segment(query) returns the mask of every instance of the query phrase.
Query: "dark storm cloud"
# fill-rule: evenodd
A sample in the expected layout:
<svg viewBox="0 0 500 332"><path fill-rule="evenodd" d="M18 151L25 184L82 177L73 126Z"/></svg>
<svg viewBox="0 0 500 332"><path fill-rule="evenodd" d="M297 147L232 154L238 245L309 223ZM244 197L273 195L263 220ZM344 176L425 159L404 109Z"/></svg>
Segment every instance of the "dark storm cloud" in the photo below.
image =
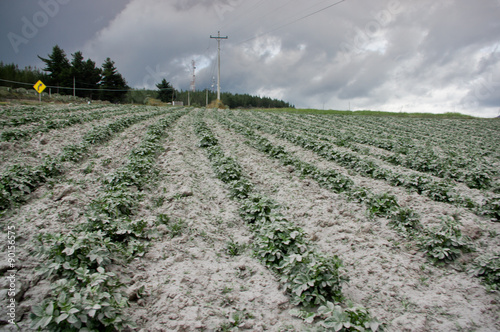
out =
<svg viewBox="0 0 500 332"><path fill-rule="evenodd" d="M89 0L85 1L69 0L51 0L25 1L0 1L2 44L0 58L4 63L15 63L22 66L40 64L37 55L44 56L51 52L53 45L58 44L65 50L76 50L84 43L109 23L126 5L128 1L116 0Z"/></svg>
<svg viewBox="0 0 500 332"><path fill-rule="evenodd" d="M80 50L99 64L107 57L111 57L130 85L139 88L151 88L165 77L179 89L188 89L192 75L191 61L196 60L197 89L211 88L216 74L217 42L209 36L215 36L218 30L230 39L222 41L222 90L240 93L263 94L284 99L300 107L352 108L438 112L459 111L475 115L490 116L496 115L500 106L499 38L500 34L500 0L471 1L467 0L419 1L387 0L348 0L322 11L337 1L263 0L181 0L159 1L150 0L108 1L42 0L46 2L61 1L59 13L51 18L27 44L20 44L18 54L14 53L6 36L9 31L21 34L23 16L33 22L33 15L42 10L37 1L1 2L3 35L1 61L33 65L37 54L45 56L57 42L68 54Z"/></svg>

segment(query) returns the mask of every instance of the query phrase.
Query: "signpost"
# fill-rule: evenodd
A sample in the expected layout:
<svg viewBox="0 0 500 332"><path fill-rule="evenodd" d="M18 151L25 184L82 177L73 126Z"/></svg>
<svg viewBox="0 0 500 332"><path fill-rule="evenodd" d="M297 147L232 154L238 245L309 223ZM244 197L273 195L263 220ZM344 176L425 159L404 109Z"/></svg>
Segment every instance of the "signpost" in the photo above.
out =
<svg viewBox="0 0 500 332"><path fill-rule="evenodd" d="M32 87L39 93L39 100L41 104L41 94L44 90L46 87L44 83L40 80Z"/></svg>

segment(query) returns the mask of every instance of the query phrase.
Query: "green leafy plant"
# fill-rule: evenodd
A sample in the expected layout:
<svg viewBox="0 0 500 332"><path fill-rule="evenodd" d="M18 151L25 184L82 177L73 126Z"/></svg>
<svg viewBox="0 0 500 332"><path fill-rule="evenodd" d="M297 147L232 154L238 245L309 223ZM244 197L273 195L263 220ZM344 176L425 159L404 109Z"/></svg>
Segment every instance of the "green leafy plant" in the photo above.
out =
<svg viewBox="0 0 500 332"><path fill-rule="evenodd" d="M492 221L496 222L500 222L500 196L496 196L496 197L489 198L486 202L482 207L482 214L490 216Z"/></svg>
<svg viewBox="0 0 500 332"><path fill-rule="evenodd" d="M103 232L86 232L74 233L73 232L66 234L45 234L38 237L39 244L38 249L35 255L44 259L45 264L40 268L42 272L48 276L56 275L65 278L73 278L75 275L75 271L81 268L86 268L94 271L99 267L104 267L110 264L112 260L112 253L118 250L118 246L112 242L110 238L105 236Z"/></svg>
<svg viewBox="0 0 500 332"><path fill-rule="evenodd" d="M75 271L76 275L75 279L63 279L57 280L52 288L53 297L46 299L41 303L33 307L31 315L33 329L37 330L64 331L114 331L126 328L134 328L135 324L125 320L121 312L125 308L129 306L125 295L118 290L121 285L117 282L116 274L106 271L100 266L94 273L82 267Z"/></svg>
<svg viewBox="0 0 500 332"><path fill-rule="evenodd" d="M399 205L395 196L386 193L370 196L367 202L367 209L370 215L385 216L389 215L398 209Z"/></svg>
<svg viewBox="0 0 500 332"><path fill-rule="evenodd" d="M270 199L260 194L251 194L250 196L242 201L240 208L240 214L246 223L252 224L258 222L269 221L274 210L278 208L277 204Z"/></svg>
<svg viewBox="0 0 500 332"><path fill-rule="evenodd" d="M225 252L230 256L238 256L242 254L242 253L245 249L245 245L243 245L233 241L227 241L226 243Z"/></svg>
<svg viewBox="0 0 500 332"><path fill-rule="evenodd" d="M453 261L460 256L463 252L467 252L471 251L470 240L462 235L460 228L460 223L457 219L449 217L443 217L441 221L440 225L429 229L425 229L422 236L419 239L419 245L426 253L431 260L436 263L448 263Z"/></svg>
<svg viewBox="0 0 500 332"><path fill-rule="evenodd" d="M246 311L246 309L242 310L238 310L232 313L229 317L227 322L221 324L215 331L218 332L226 332L238 330L238 328L243 326L246 320L254 318L254 316Z"/></svg>
<svg viewBox="0 0 500 332"><path fill-rule="evenodd" d="M294 254L303 254L307 249L307 245L304 232L301 228L291 223L280 215L271 215L269 222L263 224L261 223L255 226L258 231L258 236L254 243L255 250L254 248L255 255L267 265L276 268L280 266L285 257Z"/></svg>
<svg viewBox="0 0 500 332"><path fill-rule="evenodd" d="M281 280L290 293L295 304L300 304L305 307L323 304L328 301L333 301L337 302L343 300L342 289L342 284L346 282L346 278L341 273L342 261L336 256L326 257L316 252L307 251L301 254L290 254L282 259L280 265L277 269L282 273Z"/></svg>
<svg viewBox="0 0 500 332"><path fill-rule="evenodd" d="M464 180L465 184L471 188L482 189L487 189L491 187L492 183L492 176L490 171L486 169L479 167L474 168L470 169L465 172L463 182Z"/></svg>
<svg viewBox="0 0 500 332"><path fill-rule="evenodd" d="M327 170L323 171L318 171L313 175L313 179L317 181L321 185L335 192L339 193L344 191L349 190L353 187L354 183L351 179L333 170Z"/></svg>
<svg viewBox="0 0 500 332"><path fill-rule="evenodd" d="M224 157L218 159L213 162L213 167L218 178L224 182L228 183L232 181L239 180L241 176L241 167L235 161L235 160L229 157Z"/></svg>
<svg viewBox="0 0 500 332"><path fill-rule="evenodd" d="M390 225L395 229L401 232L405 236L414 236L418 234L422 231L423 227L420 221L419 216L415 211L410 208L405 208L401 207L392 213L391 218Z"/></svg>
<svg viewBox="0 0 500 332"><path fill-rule="evenodd" d="M88 145L83 143L79 143L81 144L72 144L64 146L60 158L61 161L68 161L77 162L81 161L88 155L89 149Z"/></svg>
<svg viewBox="0 0 500 332"><path fill-rule="evenodd" d="M88 211L88 215L97 215L102 214L111 218L118 218L131 216L136 208L139 200L139 195L136 193L128 191L119 187L106 190L90 203Z"/></svg>
<svg viewBox="0 0 500 332"><path fill-rule="evenodd" d="M328 330L337 331L382 331L382 324L375 318L371 317L368 311L362 306L349 303L347 307L343 308L330 302L318 309L318 315L322 320L318 323Z"/></svg>
<svg viewBox="0 0 500 332"><path fill-rule="evenodd" d="M497 252L484 255L477 258L473 264L473 268L469 271L475 276L481 278L486 285L492 290L500 290L500 253Z"/></svg>
<svg viewBox="0 0 500 332"><path fill-rule="evenodd" d="M172 221L167 215L161 214L157 216L157 223L160 224L165 225L167 229L168 233L171 238L178 236L182 234L186 227L186 225L184 221L180 219L176 221Z"/></svg>
<svg viewBox="0 0 500 332"><path fill-rule="evenodd" d="M231 197L235 199L247 199L250 194L252 190L253 186L248 180L244 178L240 178L240 179L233 181L232 180L229 184Z"/></svg>
<svg viewBox="0 0 500 332"><path fill-rule="evenodd" d="M0 140L3 141L13 141L18 140L29 137L31 135L28 131L16 129L11 129L13 130L6 130L1 132L0 136Z"/></svg>
<svg viewBox="0 0 500 332"><path fill-rule="evenodd" d="M6 210L15 203L19 203L23 201L27 195L34 191L38 187L42 184L47 182L52 177L60 175L62 172L62 167L60 162L50 157L47 157L42 160L41 164L35 167L25 166L19 164L15 164L11 166L4 172L0 176L0 210Z"/></svg>
<svg viewBox="0 0 500 332"><path fill-rule="evenodd" d="M383 324L375 318L371 316L369 312L362 306L354 304L348 300L346 308L329 301L320 306L316 312L312 311L296 309L289 311L294 316L303 319L305 322L310 324L316 322L319 327L313 330L318 331L338 331L342 332L355 331L372 332L383 331Z"/></svg>

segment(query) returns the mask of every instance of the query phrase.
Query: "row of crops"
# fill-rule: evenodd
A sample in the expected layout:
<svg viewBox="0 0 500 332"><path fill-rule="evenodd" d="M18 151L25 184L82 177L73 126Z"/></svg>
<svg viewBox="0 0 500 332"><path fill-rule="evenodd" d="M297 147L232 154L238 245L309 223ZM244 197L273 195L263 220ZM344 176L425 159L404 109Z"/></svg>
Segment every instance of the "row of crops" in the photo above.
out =
<svg viewBox="0 0 500 332"><path fill-rule="evenodd" d="M478 176L488 178L487 185L469 186L476 190L474 199L462 194L457 186L461 182L456 178L436 177L430 176L411 168L402 170L381 166L383 160L366 160L366 153L360 153L359 145L348 151L350 143L334 144L335 137L330 136L326 139L317 136L315 128L322 126L329 119L320 119L318 123L310 123L300 126L302 120L297 117L288 122L283 120L295 115L270 115L254 112L214 112L209 115L226 128L241 137L237 141L243 140L246 144L272 158L291 168L297 176L309 178L315 181L322 187L343 195L348 200L365 206L367 212L370 216L388 219L389 225L408 241L414 243L429 259L433 264L444 266L451 264L464 254L474 252L476 259L469 264L460 267L464 271L481 279L488 289L498 289L500 278L500 252L497 240L487 249L485 245L476 243L462 233L462 224L458 213L452 216L444 215L432 224L422 224L420 215L412 208L400 203L395 195L374 192L368 187L356 185L349 175L355 174L384 181L391 186L402 187L410 192L415 192L434 201L449 204L454 207L464 209L474 213L479 217L495 222L499 220L500 197L495 186L498 184L498 173L494 167L480 163L485 159L479 159L473 167L484 169L486 173ZM283 146L269 141L267 134L297 146L312 151L319 157L335 163L349 172L340 172L335 169L325 169L297 157ZM249 186L239 182L240 172L234 173L234 178L226 179L232 191ZM222 171L217 161L214 165L215 172L224 176L234 166L226 166L222 160ZM207 134L201 144L211 145L214 139ZM309 312L303 310L299 316L304 317L317 317ZM492 229L490 234L494 239L496 232ZM462 166L472 168L473 162ZM264 206L257 197L255 203ZM333 138L329 145L323 142ZM243 197L243 206L245 206L247 197ZM493 135L490 140L494 141L497 137ZM346 317L335 313L335 317ZM260 211L257 207L252 211Z"/></svg>
<svg viewBox="0 0 500 332"><path fill-rule="evenodd" d="M342 138L340 143L335 136L326 137L317 135L317 131L324 133L322 129L315 129L323 125L310 123L298 126L296 122L283 123L282 119L275 116L267 120L255 115L251 119L247 114L237 119L241 124L275 135L303 148L313 151L322 157L363 176L385 181L393 186L405 188L426 196L435 201L449 203L468 208L480 214L488 215L494 220L499 220L500 214L499 186L500 176L498 169L498 162L492 162L476 155L458 155L463 152L453 150L458 159L468 160L468 163L454 164L454 177L447 177L443 175L439 177L428 175L416 167L400 168L391 168L380 161L387 161L388 157L376 158L360 150L367 150L357 146L350 148L353 141L346 142L347 138ZM478 201L461 193L461 188L456 186L461 180L472 188L482 189L482 200ZM423 163L430 166L441 163L441 161L428 158ZM416 150L407 153L413 161L418 159L419 154ZM490 139L492 145L499 139L493 133ZM428 146L429 151L427 155L436 153ZM440 149L447 149L444 145ZM419 145L426 144L421 141ZM349 129L344 129L349 133Z"/></svg>
<svg viewBox="0 0 500 332"><path fill-rule="evenodd" d="M169 156L166 139L179 120L188 118L198 144L192 147L201 160L207 160L229 199L239 207L239 217L253 235L250 254L270 270L279 282L295 308L291 313L319 331L378 331L391 326L372 315L373 309L363 303L353 304L343 290L351 275L341 256L330 252L313 241L301 221L286 214L286 208L244 167L221 135L221 130L234 141L262 156L264 162L281 165L285 174L298 179L306 179L363 210L367 221L388 226L408 248L415 248L434 266L476 277L491 293L500 290L500 245L497 234L500 217L500 140L497 122L477 120L441 120L309 115L239 111L195 110L127 106L109 107L75 105L70 107L26 107L6 108L0 111L0 144L4 155L0 180L0 220L3 226L20 219L28 206L56 184L78 186L86 190L85 206L78 206L78 222L62 223L59 230L49 227L40 234L28 234L34 271L51 286L21 323L34 329L56 331L73 331L132 330L142 328L124 313L130 311L130 296L119 269L143 258L152 242L172 240L158 237L157 226L169 224L169 216L162 213L146 220L138 215L145 205L145 196L154 197L157 184L162 182L165 164L157 164L160 153ZM119 167L102 168L90 188L81 180L71 180L76 170L88 162L89 166L81 170L84 174L93 174L97 150L110 144L117 146L125 133L130 133L133 128L138 128L137 140L131 139L124 145L125 156ZM55 153L25 152L30 158L21 157L12 152L21 147L37 147L36 141L72 131L79 132L77 141L59 143ZM444 213L432 220L424 214L428 200L456 213ZM477 220L485 232L473 239L464 232L464 222L469 225ZM414 194L418 198L409 203L395 192ZM165 200L156 196L155 204L162 206ZM109 158L100 164L112 164ZM330 218L343 218L332 214Z"/></svg>
<svg viewBox="0 0 500 332"><path fill-rule="evenodd" d="M280 276L280 280L291 297L293 303L306 309L297 311L297 315L310 322L319 319L321 328L340 330L344 328L355 330L379 330L380 324L376 318L371 317L368 311L361 306L351 305L345 309L338 305L344 299L341 288L345 277L339 270L343 262L336 256L326 256L315 249L308 240L303 230L293 222L286 219L280 212L280 206L271 199L256 191L252 183L242 174L242 170L237 161L224 153L219 144L217 139L201 118L196 125L196 131L200 139L200 147L206 149L216 175L222 181L230 188L231 198L237 200L240 205L241 216L256 235L254 243L254 253L263 263ZM317 311L308 309L317 308Z"/></svg>
<svg viewBox="0 0 500 332"><path fill-rule="evenodd" d="M471 188L500 190L499 183L493 181L499 177L498 165L499 157L495 150L495 131L491 132L491 138L473 137L470 142L466 133L461 133L460 137L447 138L454 143L433 139L428 136L419 136L400 129L400 135L396 130L392 130L390 135L380 132L380 128L362 128L358 126L348 125L327 120L321 121L306 121L290 118L284 123L274 116L273 122L277 122L286 127L309 133L312 139L332 144L338 147L345 147L364 156L382 160L392 164L401 166L445 179L451 179L464 183ZM423 123L420 128L413 123L410 128L414 128L429 130ZM436 132L454 129L450 128L434 128ZM382 150L378 153L366 147L374 147ZM456 145L456 141L466 141L464 145L460 146ZM315 128L313 132L308 129Z"/></svg>
<svg viewBox="0 0 500 332"><path fill-rule="evenodd" d="M343 152L341 159L337 158L331 147L290 133L290 129L286 130L278 121L264 125L262 119L262 114L252 114L251 120L248 113L232 113L234 114L215 115L219 122L247 139L246 143L272 158L278 159L283 165L292 166L298 175L311 178L321 186L337 193L343 193L348 199L364 205L370 215L388 218L390 225L405 237L416 240L419 246L433 262L442 264L453 262L462 254L477 250L471 240L463 236L460 228L461 224L458 217L443 216L439 224L431 227L424 226L420 221L420 216L410 207L405 207L398 203L398 198L387 193L377 194L365 187L355 185L354 181L347 176L333 169L320 169L313 164L300 160L282 146L274 144L255 131L259 130L274 134L306 149L310 149L325 159L334 161L364 176L385 180L391 185L403 186L438 201L470 208L479 215L486 215L493 221L499 221L500 196L485 191L486 203L479 207L471 199L460 197L453 189L452 184L440 182L433 187L430 177L424 183L428 185L424 187L414 180L425 175L415 175L408 180L401 174L394 175L392 171L388 175L376 170L380 167L373 162L366 162L352 152ZM483 278L492 288L497 288L500 281L500 251L480 256L470 268L477 276ZM314 126L309 126L308 132L314 132ZM439 195L443 186L447 192ZM412 184L404 186L405 180ZM398 181L390 180L398 176ZM350 158L344 158L348 153Z"/></svg>
<svg viewBox="0 0 500 332"><path fill-rule="evenodd" d="M34 307L32 316L34 328L46 328L52 330L80 330L84 328L98 331L111 328L120 330L135 325L122 316L122 311L128 304L126 296L120 288L120 276L106 270L110 264L125 264L136 256L144 254L152 225L143 220L136 220L132 218L141 200L141 193L145 184L154 179L154 170L155 159L162 150L162 141L172 123L186 113L180 111L160 119L156 124L149 126L141 144L129 153L129 163L104 179L98 197L90 203L86 212L87 221L66 234L48 234L39 238L40 244L38 255L45 261L44 273L56 280L52 289L51 296L38 306Z"/></svg>
<svg viewBox="0 0 500 332"><path fill-rule="evenodd" d="M21 207L29 202L30 194L45 185L59 181L77 165L88 159L96 148L116 138L120 133L137 124L153 120L153 124L148 126L140 144L130 151L125 165L101 179L97 196L85 208L85 221L61 231L30 234L35 244L31 253L41 264L36 267L37 275L51 281L51 290L44 300L31 308L31 329L56 331L83 331L122 330L136 325L121 313L129 305L120 276L113 272L110 266L125 265L135 257L143 256L156 226L133 217L142 199L144 187L157 179L158 172L155 168L156 157L163 151L163 142L168 133L168 129L177 119L186 114L186 110L150 108L106 108L84 107L50 113L50 108L38 110L25 107L12 110L3 110L2 115L4 127L1 138L8 138L9 144L21 145L39 131L49 132L68 127L76 127L85 122L92 122L91 129L84 133L80 143L62 146L58 155L42 155L37 166L17 163L8 165L0 175L0 212L4 217L4 222L15 216ZM50 127L47 123L58 123L62 125ZM11 135L13 131L25 134ZM22 229L22 225L15 225L16 229ZM30 119L23 122L18 119Z"/></svg>
<svg viewBox="0 0 500 332"><path fill-rule="evenodd" d="M143 113L131 115L127 113L121 112L123 116L108 124L100 126L96 126L84 134L82 141L77 144L70 144L62 147L62 152L56 156L48 155L44 157L39 161L37 166L18 164L10 165L2 174L0 180L0 210L6 209L17 203L22 202L27 195L44 183L50 178L62 174L64 171L63 163L68 161L75 162L79 162L89 155L90 148L94 145L103 143L109 140L116 134L137 123L167 113L165 110Z"/></svg>

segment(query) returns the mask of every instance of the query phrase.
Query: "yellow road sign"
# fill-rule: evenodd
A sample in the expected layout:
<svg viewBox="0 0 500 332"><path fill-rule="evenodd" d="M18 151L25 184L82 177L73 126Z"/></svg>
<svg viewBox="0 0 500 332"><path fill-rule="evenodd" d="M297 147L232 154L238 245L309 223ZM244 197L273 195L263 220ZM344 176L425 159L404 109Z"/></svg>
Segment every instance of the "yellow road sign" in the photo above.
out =
<svg viewBox="0 0 500 332"><path fill-rule="evenodd" d="M41 94L46 87L42 81L40 80L33 86L36 91L40 94Z"/></svg>

